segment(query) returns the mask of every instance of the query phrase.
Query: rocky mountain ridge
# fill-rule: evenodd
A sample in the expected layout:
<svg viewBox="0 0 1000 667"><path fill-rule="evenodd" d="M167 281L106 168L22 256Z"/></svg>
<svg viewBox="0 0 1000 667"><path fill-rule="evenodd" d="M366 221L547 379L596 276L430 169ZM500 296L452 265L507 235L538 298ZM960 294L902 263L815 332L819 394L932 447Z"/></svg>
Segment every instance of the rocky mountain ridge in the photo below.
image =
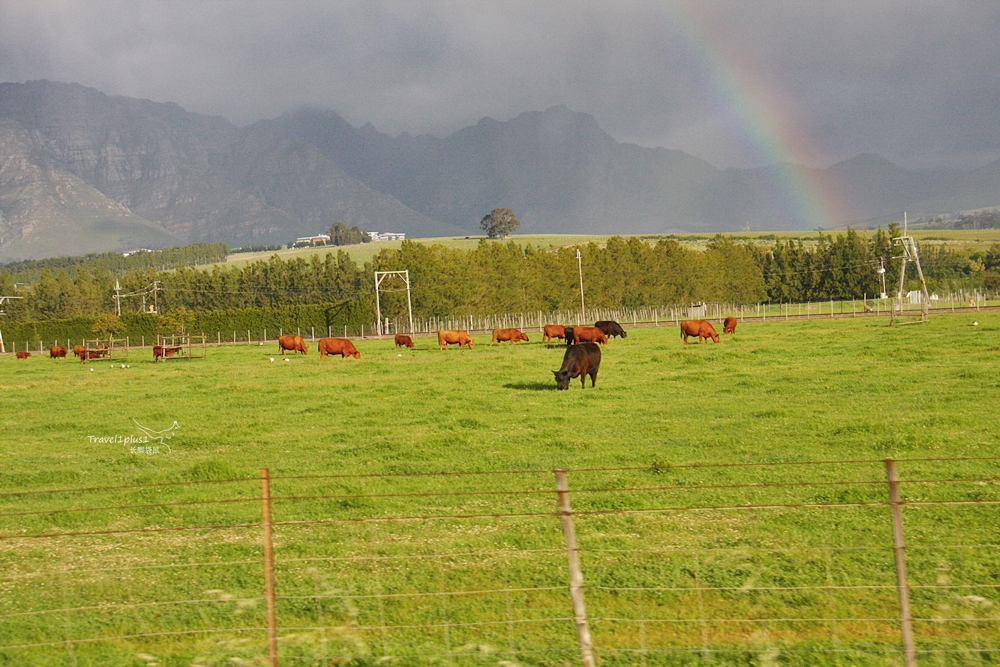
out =
<svg viewBox="0 0 1000 667"><path fill-rule="evenodd" d="M970 171L913 172L877 156L863 155L822 170L783 164L757 169L720 169L680 151L619 143L601 129L593 117L561 107L524 113L506 122L486 118L447 137L384 134L369 125L356 129L331 110L305 109L240 128L221 118L188 112L175 104L111 96L81 85L36 81L0 84L0 261L220 240L234 245L276 243L327 229L334 221L422 237L478 233L478 220L495 206L511 207L522 220L521 232L612 233L658 233L696 231L811 229L823 223L797 207L788 181L824 183L827 198L837 204L838 223L867 220L907 210L919 215L1000 204L1000 162Z"/></svg>

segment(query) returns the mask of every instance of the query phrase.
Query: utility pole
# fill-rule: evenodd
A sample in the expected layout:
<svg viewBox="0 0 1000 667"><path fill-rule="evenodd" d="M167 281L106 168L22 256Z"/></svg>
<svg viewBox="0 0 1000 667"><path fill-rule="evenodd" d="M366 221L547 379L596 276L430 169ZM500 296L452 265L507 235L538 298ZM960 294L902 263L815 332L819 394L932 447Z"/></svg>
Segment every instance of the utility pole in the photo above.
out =
<svg viewBox="0 0 1000 667"><path fill-rule="evenodd" d="M116 302L116 315L119 316L121 315L120 304L120 285L118 279L116 279L115 294L114 298Z"/></svg>
<svg viewBox="0 0 1000 667"><path fill-rule="evenodd" d="M586 316L584 294L584 288L582 272L582 257L579 247L576 250L576 257L578 261L579 281L580 285L581 305L581 318L582 316L581 325L586 321Z"/></svg>
<svg viewBox="0 0 1000 667"><path fill-rule="evenodd" d="M4 301L16 299L23 299L23 297L17 296L0 296L0 315L4 315L3 306ZM2 331L0 331L0 353L6 353L2 336Z"/></svg>

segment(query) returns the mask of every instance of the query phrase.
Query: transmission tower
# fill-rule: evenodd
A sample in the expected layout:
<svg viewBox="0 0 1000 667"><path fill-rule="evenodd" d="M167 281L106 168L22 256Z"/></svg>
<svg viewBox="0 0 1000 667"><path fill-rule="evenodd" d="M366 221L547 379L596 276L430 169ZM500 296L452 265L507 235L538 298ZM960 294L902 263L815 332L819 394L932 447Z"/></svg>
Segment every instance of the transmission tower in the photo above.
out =
<svg viewBox="0 0 1000 667"><path fill-rule="evenodd" d="M408 270L402 270L400 271L375 271L376 304L377 318L377 333L379 336L384 335L380 306L380 291L382 283L387 277L394 276L401 278L404 281L407 294L407 301L410 333L413 334L414 330L412 316L412 309L410 293L410 283Z"/></svg>
<svg viewBox="0 0 1000 667"><path fill-rule="evenodd" d="M923 294L921 306L921 322L928 322L928 316L930 299L927 289L925 280L920 263L917 246L914 240L908 233L907 215L904 211L904 234L894 241L900 244L903 250L899 286L897 294L897 302L891 313L891 324L895 324L897 316L901 315L903 311L903 295L906 267L908 262L914 263L920 279Z"/></svg>
<svg viewBox="0 0 1000 667"><path fill-rule="evenodd" d="M0 296L0 315L4 315L3 305L5 301L17 299L24 299L20 296ZM3 340L2 335L2 331L0 331L0 353L6 353Z"/></svg>

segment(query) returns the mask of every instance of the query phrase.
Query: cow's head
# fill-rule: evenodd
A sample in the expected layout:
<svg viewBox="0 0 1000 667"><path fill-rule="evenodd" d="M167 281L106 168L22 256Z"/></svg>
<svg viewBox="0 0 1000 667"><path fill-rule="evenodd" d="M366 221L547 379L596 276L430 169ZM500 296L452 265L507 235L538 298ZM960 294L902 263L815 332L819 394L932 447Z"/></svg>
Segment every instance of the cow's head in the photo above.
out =
<svg viewBox="0 0 1000 667"><path fill-rule="evenodd" d="M520 336L520 340L522 340L526 342L529 342L529 338L526 333L521 333Z"/></svg>
<svg viewBox="0 0 1000 667"><path fill-rule="evenodd" d="M620 329L619 333L622 338L626 338L627 337L627 333L623 330Z"/></svg>
<svg viewBox="0 0 1000 667"><path fill-rule="evenodd" d="M569 384L571 378L569 370L561 370L559 371L553 371L557 384L557 390L568 390Z"/></svg>
<svg viewBox="0 0 1000 667"><path fill-rule="evenodd" d="M711 337L715 343L719 343L720 341L720 336L716 333L714 332L710 334Z"/></svg>
<svg viewBox="0 0 1000 667"><path fill-rule="evenodd" d="M356 359L360 359L361 356L359 352L355 350L355 351L352 356Z"/></svg>

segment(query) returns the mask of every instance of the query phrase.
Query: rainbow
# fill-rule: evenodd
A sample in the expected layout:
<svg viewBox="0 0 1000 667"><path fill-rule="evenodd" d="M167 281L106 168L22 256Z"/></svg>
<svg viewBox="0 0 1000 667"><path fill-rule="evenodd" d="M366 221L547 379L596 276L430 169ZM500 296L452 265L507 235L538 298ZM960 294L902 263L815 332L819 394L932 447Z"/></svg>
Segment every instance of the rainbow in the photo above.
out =
<svg viewBox="0 0 1000 667"><path fill-rule="evenodd" d="M718 20L699 2L674 5L683 23L689 30L680 31L688 38L689 45L699 57L713 86L712 92L718 107L726 109L735 120L746 144L751 147L756 163L771 166L775 177L771 185L774 198L782 202L801 228L807 229L840 227L847 218L837 196L834 184L823 169L805 166L818 163L807 135L793 112L794 104L784 100L778 87L747 63L747 54L736 52L736 45L711 28Z"/></svg>

